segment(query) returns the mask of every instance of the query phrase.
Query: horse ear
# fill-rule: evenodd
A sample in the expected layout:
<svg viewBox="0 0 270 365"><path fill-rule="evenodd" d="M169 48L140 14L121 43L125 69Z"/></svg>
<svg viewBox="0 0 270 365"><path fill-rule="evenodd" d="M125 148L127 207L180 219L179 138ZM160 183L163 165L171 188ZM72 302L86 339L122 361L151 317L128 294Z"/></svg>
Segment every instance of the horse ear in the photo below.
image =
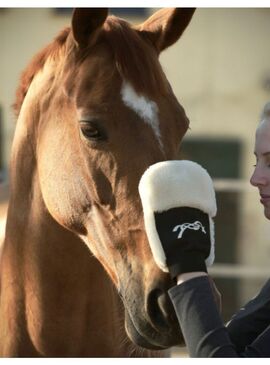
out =
<svg viewBox="0 0 270 365"><path fill-rule="evenodd" d="M154 45L159 53L176 42L180 37L188 25L192 17L195 10L194 8L167 8L159 10L155 13L143 23L137 29L147 36Z"/></svg>
<svg viewBox="0 0 270 365"><path fill-rule="evenodd" d="M72 20L71 25L72 23L72 30L73 36L76 42L79 46L81 48L87 47L89 44L94 43L100 30L108 15L108 8L76 8L73 12Z"/></svg>

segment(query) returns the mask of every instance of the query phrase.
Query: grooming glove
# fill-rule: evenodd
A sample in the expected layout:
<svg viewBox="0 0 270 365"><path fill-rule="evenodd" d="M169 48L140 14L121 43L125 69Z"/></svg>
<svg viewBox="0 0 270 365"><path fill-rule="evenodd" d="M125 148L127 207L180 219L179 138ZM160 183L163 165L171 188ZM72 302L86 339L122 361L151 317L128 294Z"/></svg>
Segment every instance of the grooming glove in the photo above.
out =
<svg viewBox="0 0 270 365"><path fill-rule="evenodd" d="M180 161L168 161L156 163L148 168L140 179L139 190L143 208L145 226L152 253L157 264L163 271L168 272L173 278L182 273L197 271L207 271L207 267L214 263L214 225L213 218L216 214L216 199L212 180L207 171L195 162L184 160Z"/></svg>

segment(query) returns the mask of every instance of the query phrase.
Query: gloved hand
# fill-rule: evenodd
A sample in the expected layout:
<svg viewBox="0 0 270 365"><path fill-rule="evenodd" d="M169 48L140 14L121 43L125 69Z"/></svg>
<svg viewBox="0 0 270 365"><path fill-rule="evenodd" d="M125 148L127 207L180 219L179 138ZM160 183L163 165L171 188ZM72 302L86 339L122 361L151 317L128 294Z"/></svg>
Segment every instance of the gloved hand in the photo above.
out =
<svg viewBox="0 0 270 365"><path fill-rule="evenodd" d="M169 272L173 278L182 273L197 271L207 271L206 266L210 266L214 261L214 223L212 219L216 214L216 204L215 193L212 180L206 170L196 163L191 161L181 160L183 161L168 161L157 163L149 167L142 176L139 185L139 191L143 207L145 226L152 253L157 264L163 271Z"/></svg>

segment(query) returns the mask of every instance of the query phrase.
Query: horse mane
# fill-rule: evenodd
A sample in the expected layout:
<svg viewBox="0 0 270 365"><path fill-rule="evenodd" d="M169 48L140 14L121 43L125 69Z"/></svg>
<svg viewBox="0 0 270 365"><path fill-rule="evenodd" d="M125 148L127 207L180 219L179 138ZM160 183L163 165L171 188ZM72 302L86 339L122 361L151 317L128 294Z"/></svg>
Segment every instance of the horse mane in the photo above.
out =
<svg viewBox="0 0 270 365"><path fill-rule="evenodd" d="M43 67L48 57L56 55L58 51L65 42L70 32L70 28L68 27L61 31L53 41L33 57L33 58L23 72L21 76L19 85L16 91L16 97L15 102L13 106L16 116L18 116L23 102L28 90L31 83L34 77Z"/></svg>
<svg viewBox="0 0 270 365"><path fill-rule="evenodd" d="M132 29L128 23L122 19L113 16L109 16L104 24L101 34L101 38L110 47L115 59L115 63L119 73L124 78L130 81L133 86L138 93L145 93L149 96L166 92L167 84L162 70L156 58L152 56L146 43L142 41L141 37L136 30ZM23 102L33 78L44 66L48 57L57 57L58 52L66 42L71 30L69 26L60 32L53 41L38 53L34 57L22 73L19 85L16 91L16 98L13 106L16 116L18 116Z"/></svg>

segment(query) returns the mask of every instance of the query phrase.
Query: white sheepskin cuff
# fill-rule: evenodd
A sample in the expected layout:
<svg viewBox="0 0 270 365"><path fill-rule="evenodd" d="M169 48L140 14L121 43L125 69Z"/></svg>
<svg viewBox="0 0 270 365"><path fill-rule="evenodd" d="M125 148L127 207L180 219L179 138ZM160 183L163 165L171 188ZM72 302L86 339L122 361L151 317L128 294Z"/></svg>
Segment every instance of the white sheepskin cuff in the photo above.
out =
<svg viewBox="0 0 270 365"><path fill-rule="evenodd" d="M158 265L163 271L168 272L165 255L156 228L155 223L154 212L162 212L177 207L187 207L199 209L209 215L211 246L209 257L206 260L207 267L213 264L215 255L214 250L215 237L214 236L214 223L212 218L216 215L217 210L215 193L212 180L207 171L201 166L194 162L185 160L175 161L170 161L160 162L150 166L143 174L139 183L139 192L143 207L145 226L150 246L155 260Z"/></svg>

